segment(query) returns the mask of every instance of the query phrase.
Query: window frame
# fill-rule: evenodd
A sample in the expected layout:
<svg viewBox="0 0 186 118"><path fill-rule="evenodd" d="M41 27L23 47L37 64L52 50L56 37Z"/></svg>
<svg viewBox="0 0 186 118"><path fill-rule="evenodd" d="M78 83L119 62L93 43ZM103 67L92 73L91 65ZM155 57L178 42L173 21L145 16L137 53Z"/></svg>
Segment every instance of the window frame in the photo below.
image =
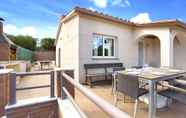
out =
<svg viewBox="0 0 186 118"><path fill-rule="evenodd" d="M106 59L111 59L116 58L116 43L117 37L115 36L107 35L99 34L95 34L94 32L93 36L92 47L92 51L91 49L92 53L92 58L95 59L103 59L101 58ZM95 56L93 55L94 45L93 46L95 37L97 37L98 36L102 37L103 50L102 54L104 55L100 56ZM105 56L105 45L104 41L108 38L112 40L113 40L113 56Z"/></svg>

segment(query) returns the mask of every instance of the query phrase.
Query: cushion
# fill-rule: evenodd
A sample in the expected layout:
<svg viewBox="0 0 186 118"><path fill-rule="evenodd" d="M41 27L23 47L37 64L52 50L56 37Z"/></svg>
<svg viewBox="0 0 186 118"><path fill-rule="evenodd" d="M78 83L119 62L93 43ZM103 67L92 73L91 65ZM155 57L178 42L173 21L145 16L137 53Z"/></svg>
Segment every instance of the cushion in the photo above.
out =
<svg viewBox="0 0 186 118"><path fill-rule="evenodd" d="M158 108L163 108L167 106L168 98L161 95L157 94L157 104L156 108L157 108L160 109ZM139 100L147 104L149 104L149 93L145 94L140 97L139 96Z"/></svg>

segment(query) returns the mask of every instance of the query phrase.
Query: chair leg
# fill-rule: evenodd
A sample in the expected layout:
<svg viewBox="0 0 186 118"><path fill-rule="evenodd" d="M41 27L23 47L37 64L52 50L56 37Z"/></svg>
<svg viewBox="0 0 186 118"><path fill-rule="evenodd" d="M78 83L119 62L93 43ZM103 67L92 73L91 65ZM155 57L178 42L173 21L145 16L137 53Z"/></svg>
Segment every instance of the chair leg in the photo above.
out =
<svg viewBox="0 0 186 118"><path fill-rule="evenodd" d="M115 94L117 90L117 81L115 77L114 76L113 83L113 93Z"/></svg>
<svg viewBox="0 0 186 118"><path fill-rule="evenodd" d="M88 84L88 77L86 75L85 80L85 84Z"/></svg>
<svg viewBox="0 0 186 118"><path fill-rule="evenodd" d="M125 102L125 93L123 96L124 104Z"/></svg>
<svg viewBox="0 0 186 118"><path fill-rule="evenodd" d="M134 114L133 118L136 118L137 109L138 105L138 99L136 99L135 102L134 110Z"/></svg>
<svg viewBox="0 0 186 118"><path fill-rule="evenodd" d="M92 85L92 78L90 76L89 80L89 84L90 88L94 87Z"/></svg>
<svg viewBox="0 0 186 118"><path fill-rule="evenodd" d="M114 94L114 78L112 78L112 94Z"/></svg>
<svg viewBox="0 0 186 118"><path fill-rule="evenodd" d="M91 89L92 87L92 78L91 77L87 77L85 83L86 81L86 84L90 86Z"/></svg>
<svg viewBox="0 0 186 118"><path fill-rule="evenodd" d="M117 91L114 95L114 105L117 106L118 97L118 93Z"/></svg>

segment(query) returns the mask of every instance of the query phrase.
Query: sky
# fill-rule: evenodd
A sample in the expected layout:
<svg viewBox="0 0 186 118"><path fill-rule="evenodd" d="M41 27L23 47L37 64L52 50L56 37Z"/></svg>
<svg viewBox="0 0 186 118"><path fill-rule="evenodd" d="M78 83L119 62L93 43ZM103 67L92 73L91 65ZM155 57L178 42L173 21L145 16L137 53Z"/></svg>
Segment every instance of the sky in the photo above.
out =
<svg viewBox="0 0 186 118"><path fill-rule="evenodd" d="M57 29L59 22L60 16L68 13L72 9L77 6L89 9L94 11L94 10L105 13L110 15L115 16L135 22L141 23L150 22L157 20L168 19L178 19L184 22L186 21L186 0L0 0L0 17L5 18L4 27L4 32L15 35L30 35L36 38L52 37L55 38Z"/></svg>

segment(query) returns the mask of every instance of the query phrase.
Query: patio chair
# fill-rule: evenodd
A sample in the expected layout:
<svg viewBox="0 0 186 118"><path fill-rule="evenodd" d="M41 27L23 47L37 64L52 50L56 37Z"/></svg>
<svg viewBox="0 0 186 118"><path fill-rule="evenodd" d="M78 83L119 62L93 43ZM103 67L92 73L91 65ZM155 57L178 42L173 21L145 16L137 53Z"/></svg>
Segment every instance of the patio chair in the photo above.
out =
<svg viewBox="0 0 186 118"><path fill-rule="evenodd" d="M149 83L145 81L141 79L140 78L139 83L140 87L143 88L141 87L145 88L148 84ZM143 69L144 67L148 67L148 65L146 64L143 66L139 65L135 66L130 67L132 68L137 69Z"/></svg>
<svg viewBox="0 0 186 118"><path fill-rule="evenodd" d="M117 105L118 99L118 94L119 92L123 94L127 95L134 99L135 99L134 113L133 116L134 118L136 117L137 109L139 98L141 96L147 93L148 91L144 89L139 87L139 84L138 77L134 75L128 75L120 74L118 73L117 77L118 79L117 84L117 88L115 98L114 104Z"/></svg>
<svg viewBox="0 0 186 118"><path fill-rule="evenodd" d="M113 68L112 79L112 93L115 93L116 87L115 89L117 82L117 71L121 71L127 69L124 67L115 67L117 68Z"/></svg>

